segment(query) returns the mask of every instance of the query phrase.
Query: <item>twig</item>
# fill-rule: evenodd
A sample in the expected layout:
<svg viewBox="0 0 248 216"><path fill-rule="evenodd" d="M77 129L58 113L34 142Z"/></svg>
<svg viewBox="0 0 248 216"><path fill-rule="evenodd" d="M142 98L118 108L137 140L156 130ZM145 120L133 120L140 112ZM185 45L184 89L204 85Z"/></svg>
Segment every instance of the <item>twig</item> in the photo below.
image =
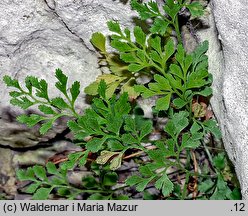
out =
<svg viewBox="0 0 248 216"><path fill-rule="evenodd" d="M133 157L138 156L144 153L144 151L139 151L137 152L126 156L122 159L128 159ZM158 147L154 146L149 146L145 148L151 150L153 149L156 149Z"/></svg>
<svg viewBox="0 0 248 216"><path fill-rule="evenodd" d="M195 154L193 150L191 150L191 152L194 164L194 172L197 173L198 173L198 165ZM197 182L197 177L195 174L194 178L195 182L194 183L193 199L195 199L197 196L198 191L197 188L198 187Z"/></svg>

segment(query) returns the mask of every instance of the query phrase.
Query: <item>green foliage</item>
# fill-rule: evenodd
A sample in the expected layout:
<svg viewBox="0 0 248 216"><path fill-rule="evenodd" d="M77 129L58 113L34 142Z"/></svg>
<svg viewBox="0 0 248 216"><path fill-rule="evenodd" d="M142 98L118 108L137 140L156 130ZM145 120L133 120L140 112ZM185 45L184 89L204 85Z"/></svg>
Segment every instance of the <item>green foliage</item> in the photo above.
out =
<svg viewBox="0 0 248 216"><path fill-rule="evenodd" d="M120 59L127 64L127 69L132 73L143 72L149 73L148 71L151 69L163 74L167 67L167 63L169 59L173 54L175 49L173 42L170 38L164 46L159 35L153 37L149 36L147 37L143 30L139 26L135 26L133 32L134 37L135 41L132 41L130 35L130 31L120 31L119 33L115 32L111 37L111 46L117 50L120 54ZM109 26L113 24L119 27L119 23L113 22L109 22Z"/></svg>
<svg viewBox="0 0 248 216"><path fill-rule="evenodd" d="M241 198L241 194L237 187L233 188L232 190L226 181L225 182L224 175L224 169L225 169L227 165L227 161L225 153L221 153L219 154L213 158L213 164L215 168L219 171L217 176L215 178L207 179L201 182L199 186L199 190L202 194L204 196L208 199L213 200L240 200Z"/></svg>
<svg viewBox="0 0 248 216"><path fill-rule="evenodd" d="M192 19L203 14L203 8L199 2L183 0L168 0L160 9L156 2L140 3L136 0L131 0L131 7L137 11L142 20L151 20L148 31L136 25L132 30L127 28L123 29L117 21L108 21L108 30L113 33L110 37L110 45L115 51L110 54L107 50L107 38L99 32L92 34L91 43L100 53L99 63L101 67L108 66L110 74L103 74L97 77L96 81L85 88L85 93L94 96L89 108L80 113L76 112L75 103L80 93L80 83L76 81L68 87L68 77L58 68L55 73L56 81L55 86L60 96L51 99L48 93L48 83L44 80L29 75L25 80L25 87L20 86L19 81L8 76L3 79L7 86L13 89L10 93L11 104L26 110L32 106L37 107L42 114L21 115L16 119L30 127L40 124L40 134L46 134L53 126L57 119L65 116L70 118L67 122L67 126L73 134L75 143L81 150L69 153L62 161L49 162L44 166L36 165L25 170L17 170L17 176L20 181L28 181L24 191L33 195L33 199L47 199L52 196L70 199L109 200L113 199L122 200L128 200L130 195L123 194L123 187L135 187L137 191L143 193L144 199L156 199L155 195L148 194L147 187L153 187L160 191L159 199L241 199L241 194L233 177L225 153L210 153L209 148L206 143L207 137L213 135L214 140L221 140L221 134L216 121L206 112L212 92L212 77L208 70L208 58L206 54L208 47L208 41L203 42L191 53L186 53L182 43L179 22L179 18L185 9L189 10ZM162 139L156 140L150 140L149 135L159 129L154 127L152 119L146 119L135 110L136 99L139 95L141 99L154 97L155 103L154 112L166 118L166 122L160 134ZM124 186L118 186L119 180L119 170L124 160L131 158L139 167L138 171L126 178ZM93 174L82 178L80 186L71 184L68 177L70 173L83 166ZM151 78L150 82L143 84L139 84L139 79L145 75ZM203 152L207 157L204 162L199 157ZM184 178L184 182L179 182L182 174ZM176 40L172 39L171 35L176 35ZM146 160L141 159L140 155L145 156Z"/></svg>
<svg viewBox="0 0 248 216"><path fill-rule="evenodd" d="M74 168L75 166L76 168L76 165L82 166L86 164L88 156L90 152L89 150L85 150L87 151L82 151L69 154L68 156L68 160L61 165L61 169L65 170L69 170Z"/></svg>
<svg viewBox="0 0 248 216"><path fill-rule="evenodd" d="M43 166L36 165L32 167L29 167L26 171L22 170L18 170L17 172L17 176L19 180L23 181L27 181L27 180L32 182L25 190L25 192L33 194L33 199L41 200L48 199L49 196L53 189L58 188L63 188L68 186L69 188L68 183L66 177L66 173L56 168L56 166L50 162L48 163L47 164L45 169ZM47 177L47 172L54 175L51 179Z"/></svg>
<svg viewBox="0 0 248 216"><path fill-rule="evenodd" d="M176 62L170 65L168 73L161 75L154 75L154 82L149 83L147 88L143 85L136 85L135 90L141 93L144 98L148 98L154 96L161 96L156 102L156 109L161 110L167 110L169 109L172 98L175 98L172 102L178 109L181 109L187 105L190 105L194 96L198 96L201 95L206 97L211 95L212 91L210 87L212 80L212 76L208 73L207 68L207 57L204 55L208 48L208 43L204 42L191 54L186 54L182 45L178 45L176 55L175 53Z"/></svg>
<svg viewBox="0 0 248 216"><path fill-rule="evenodd" d="M113 170L118 169L121 165L122 157L125 151L129 149L143 149L141 143L146 136L152 131L152 125L151 121L143 120L142 125L137 121L141 121L140 119L134 118L130 115L131 107L128 101L128 93L123 93L118 99L115 95L111 98L106 98L106 93L107 87L105 82L101 81L98 88L98 93L101 98L94 98L91 108L85 110L85 114L81 116L75 121L70 120L68 123L69 128L74 134L76 139L82 140L91 135L92 139L83 145L91 152L99 152L103 149L107 149L103 151L97 159L97 163L104 164L110 160L110 168Z"/></svg>
<svg viewBox="0 0 248 216"><path fill-rule="evenodd" d="M140 177L141 176L134 175L130 177L126 180L126 184L130 185L131 186L136 185L136 189L139 191L144 191L146 187L152 180L156 179L155 183L155 187L159 190L162 190L162 194L165 196L167 196L172 192L173 188L173 184L169 179L165 172L163 175L159 175L152 171L149 167L150 166L143 166L145 167L140 167L140 171L144 176L145 174L146 178Z"/></svg>
<svg viewBox="0 0 248 216"><path fill-rule="evenodd" d="M147 3L139 3L138 0L131 0L131 4L132 8L138 12L142 20L152 19L153 21L150 28L151 33L158 33L162 35L163 35L172 28L173 28L177 29L179 12L185 7L190 11L192 17L198 17L203 15L204 11L202 6L199 2L195 2L189 3L189 1L181 1L167 0L163 6L163 11L160 11L157 4L153 1L151 1Z"/></svg>
<svg viewBox="0 0 248 216"><path fill-rule="evenodd" d="M145 3L140 3L136 0L132 0L131 3L132 8L138 12L142 20L152 19L153 21L149 31L152 34L148 36L139 26L134 26L133 33L134 41L132 41L131 33L130 29L126 28L123 31L118 22L114 21L107 22L109 31L113 33L111 36L111 47L117 50L117 53L108 53L106 49L106 38L102 33L97 32L92 35L91 42L94 47L99 51L102 56L99 62L104 65L108 64L111 74L104 74L99 76L95 81L85 88L85 93L92 95L97 95L97 90L100 80L104 79L108 86L107 95L110 98L118 88L122 93L127 91L130 97L135 98L139 95L133 88L136 83L137 76L142 76L143 73L147 74L151 74L151 70L155 72L164 74L167 70L168 62L174 51L174 46L173 41L169 39L167 44L164 45L164 36L168 34L169 36L172 29L176 31L178 40L181 44L182 40L179 30L178 17L181 10L185 7L191 12L192 17L197 17L203 15L203 8L199 2L188 3L187 1L176 1L168 0L163 7L163 12L160 11L156 2L152 1Z"/></svg>
<svg viewBox="0 0 248 216"><path fill-rule="evenodd" d="M97 91L100 81L103 80L105 81L107 85L107 89L106 94L107 98L111 98L115 92L117 88L120 88L122 93L124 92L128 92L129 96L135 99L138 95L134 90L132 86L133 86L135 82L134 75L127 70L127 66L120 58L120 57L113 54L107 52L106 47L106 39L104 35L98 32L92 35L91 42L94 47L99 51L102 56L99 62L100 64L109 66L109 68L111 72L111 74L105 74L99 75L95 81L85 88L84 92L90 95L97 95L98 93ZM114 26L109 25L110 30L112 27L113 31L119 31L117 30L119 26Z"/></svg>
<svg viewBox="0 0 248 216"><path fill-rule="evenodd" d="M145 177L145 178L138 176L132 176L127 179L126 183L131 186L136 185L137 191L143 191L149 182L156 179L155 183L155 187L160 190L162 190L162 192L165 197L170 195L173 191L174 185L168 177L166 173L168 169L175 166L180 170L188 172L184 167L184 164L180 160L180 155L183 151L191 149L195 149L199 147L204 136L202 128L196 123L195 123L190 127L189 131L186 131L190 123L189 120L189 115L186 111L182 111L174 114L168 121L163 130L168 134L168 139L164 142L158 140L155 144L157 148L154 150L148 150L147 153L153 163L148 163L147 165L140 167L139 171L141 175ZM160 170L164 170L159 173L156 172L156 170Z"/></svg>
<svg viewBox="0 0 248 216"><path fill-rule="evenodd" d="M17 176L19 180L24 181L30 181L29 185L23 190L27 193L33 194L32 199L37 200L44 200L49 198L50 194L66 197L68 199L75 199L79 195L83 193L89 194L87 199L95 199L94 194L98 193L98 199L113 199L111 198L123 199L127 197L120 197L108 192L110 187L115 186L118 180L118 175L114 172L106 172L106 171L102 173L102 181L98 180L92 176L87 176L82 179L82 186L80 189L75 186L68 181L67 177L68 169L57 168L56 165L51 162L47 162L46 167L36 165L32 167L29 167L26 171L22 170L17 170ZM63 166L64 168L67 166Z"/></svg>
<svg viewBox="0 0 248 216"><path fill-rule="evenodd" d="M93 45L103 54L106 54L106 39L104 35L98 32L97 32L93 34L91 40L90 40Z"/></svg>
<svg viewBox="0 0 248 216"><path fill-rule="evenodd" d="M46 81L42 79L40 81L38 78L31 76L26 77L25 81L25 85L26 89L22 88L17 80L10 77L6 75L3 79L6 85L15 89L9 93L12 98L10 101L11 105L17 106L25 110L33 106L38 106L39 111L45 115L36 114L26 115L24 114L18 117L17 118L18 122L26 124L28 127L32 127L41 122L40 133L44 134L50 129L51 129L55 121L63 116L75 116L76 114L74 105L77 98L80 92L80 83L76 80L69 89L69 94L67 88L67 83L68 79L64 73L59 69L57 69L55 75L58 81L55 83L55 87L64 95L64 98L60 97L50 98L48 95L48 85Z"/></svg>

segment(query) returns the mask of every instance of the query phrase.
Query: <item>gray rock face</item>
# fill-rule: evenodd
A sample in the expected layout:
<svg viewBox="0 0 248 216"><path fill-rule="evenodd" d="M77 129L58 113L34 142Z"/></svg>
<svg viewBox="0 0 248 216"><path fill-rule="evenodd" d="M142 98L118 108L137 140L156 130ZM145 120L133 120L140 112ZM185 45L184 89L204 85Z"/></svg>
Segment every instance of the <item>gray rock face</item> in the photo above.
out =
<svg viewBox="0 0 248 216"><path fill-rule="evenodd" d="M2 0L0 4L0 78L7 74L22 80L28 75L34 75L49 81L51 96L59 95L52 86L55 82L54 75L55 68L60 68L69 76L70 81L79 80L83 88L93 81L100 72L97 63L97 56L89 41L92 33L97 31L107 33L107 27L106 22L111 19L118 20L123 26L132 25L132 17L135 13L131 11L129 4L125 5L126 0L82 0ZM212 100L212 105L221 127L225 146L230 158L234 163L241 185L244 199L248 199L248 121L248 74L248 53L247 55L248 45L247 39L248 31L247 1L243 0L212 0L214 17L209 15L210 28L199 31L201 40L209 40L210 44L209 55L209 68L214 77L214 96ZM40 137L37 128L29 129L15 122L15 116L22 111L9 106L9 99L7 87L0 80L0 135L0 145L10 146L14 148L33 146L42 141L46 141L64 129L61 121L46 137ZM77 107L83 108L85 104L83 95Z"/></svg>
<svg viewBox="0 0 248 216"><path fill-rule="evenodd" d="M18 79L22 83L26 76L31 75L48 80L50 97L58 96L58 91L55 90L54 85L55 81L54 74L56 68L61 68L68 77L70 83L76 80L80 81L81 85L81 91L97 77L101 72L97 65L98 58L90 42L91 34L97 31L107 33L107 26L106 22L111 19L118 20L124 25L132 23L131 13L130 5L124 6L125 1L115 1L87 0L83 1L73 0L29 0L25 1L19 0L2 0L0 6L0 80L5 75L9 75ZM8 103L10 98L8 95L9 90L1 80L0 83L0 146L5 146L6 150L1 148L0 153L0 186L6 189L0 193L6 193L11 199L15 195L16 189L15 168L19 166L27 166L35 164L42 164L51 156L66 149L71 150L74 146L64 145L51 139L61 132L65 129L65 119L60 119L49 133L44 136L39 136L38 127L28 128L23 125L16 122L16 116L24 112ZM78 101L77 108L81 109L86 106L84 93ZM69 176L73 183L81 181L79 173L77 176ZM22 197L17 194L15 199L30 199L30 197ZM25 148L30 151L24 152L17 152L21 148ZM78 181L74 179L78 176Z"/></svg>
<svg viewBox="0 0 248 216"><path fill-rule="evenodd" d="M14 194L16 193L15 176L15 171L13 167L13 163L12 159L13 157L13 153L11 150L7 149L1 149L0 154L0 194L1 194L5 193L11 196L9 198L13 199Z"/></svg>
<svg viewBox="0 0 248 216"><path fill-rule="evenodd" d="M214 89L214 96L212 100L212 105L219 122L222 132L224 144L230 158L236 167L236 171L241 185L242 191L243 199L248 199L248 113L248 56L247 52L248 48L248 43L247 39L248 31L247 1L243 0L230 1L222 0L212 0L212 9L214 17L210 17L211 28L200 32L201 38L210 41L209 60L210 71L214 76L214 81L213 85Z"/></svg>
<svg viewBox="0 0 248 216"><path fill-rule="evenodd" d="M19 0L12 1L8 0L3 0L0 4L1 8L0 17L0 69L1 79L6 74L23 81L27 75L31 75L43 78L49 81L51 96L59 96L53 85L55 81L54 72L56 68L61 68L64 72L70 78L70 82L77 80L81 82L81 91L90 83L95 80L96 76L101 74L97 64L97 56L93 50L89 40L93 32L100 31L106 34L107 28L106 22L111 19L118 20L123 24L131 24L131 11L130 7L124 6L123 2L109 0L105 1L95 0L78 1L70 0L62 0L58 1L50 0L29 0L25 1ZM40 138L37 132L37 128L30 130L15 122L14 118L9 118L10 115L15 115L20 114L21 110L9 106L8 90L1 80L0 84L1 91L0 92L0 132L1 136L0 140L0 144L14 147L31 146L36 144L40 141L47 141L47 137ZM49 137L53 137L57 132L61 132L63 128L57 127L50 133ZM84 95L79 100L78 108L85 107L84 99Z"/></svg>

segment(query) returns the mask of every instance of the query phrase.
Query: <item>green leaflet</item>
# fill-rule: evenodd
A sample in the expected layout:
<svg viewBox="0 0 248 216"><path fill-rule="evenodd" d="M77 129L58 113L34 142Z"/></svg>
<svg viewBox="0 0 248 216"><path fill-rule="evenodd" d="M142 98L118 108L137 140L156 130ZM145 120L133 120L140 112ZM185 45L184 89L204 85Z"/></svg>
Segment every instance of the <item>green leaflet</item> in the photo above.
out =
<svg viewBox="0 0 248 216"><path fill-rule="evenodd" d="M23 190L27 193L33 194L32 199L37 200L44 200L48 199L50 195L56 193L59 195L68 199L75 199L76 194L80 192L81 193L86 190L91 190L93 191L102 188L101 190L105 190L113 186L117 183L118 177L115 172L108 172L104 173L103 177L103 181L101 183L91 176L87 176L82 179L82 184L81 189L79 189L68 182L67 178L68 162L64 169L58 168L52 162L48 162L45 167L40 166L36 165L32 167L29 167L26 171L20 170L17 171L17 176L19 180L28 180L32 182ZM69 155L70 160L78 160L81 155L82 157L83 152L76 152L78 153L73 153ZM49 174L53 174L53 176L48 178ZM75 166L75 161L73 161L73 162Z"/></svg>
<svg viewBox="0 0 248 216"><path fill-rule="evenodd" d="M177 113L173 115L173 117L169 120L164 129L170 136L176 139L177 139L182 130L188 126L189 122L187 116L188 118L188 113L183 111L178 113Z"/></svg>
<svg viewBox="0 0 248 216"><path fill-rule="evenodd" d="M204 127L207 131L212 133L216 138L217 139L221 139L221 135L222 137L220 129L217 125L217 122L215 120L211 119L203 122Z"/></svg>
<svg viewBox="0 0 248 216"><path fill-rule="evenodd" d="M193 3L189 4L186 6L189 10L193 18L194 17L199 17L203 15L204 13L203 6L198 2L191 2Z"/></svg>
<svg viewBox="0 0 248 216"><path fill-rule="evenodd" d="M51 163L53 162L48 162L46 165L47 172L51 174L58 174L58 171L55 165L56 164Z"/></svg>
<svg viewBox="0 0 248 216"><path fill-rule="evenodd" d="M132 118L131 116L127 116L125 120L125 125L124 127L127 132L131 132L132 133L128 135L127 133L123 135L127 135L130 137L129 139L133 139L133 141L134 143L141 142L142 139L149 134L150 134L153 128L152 126L152 122L148 120L142 120L142 123L138 122L140 120L136 118Z"/></svg>
<svg viewBox="0 0 248 216"><path fill-rule="evenodd" d="M132 175L134 176L129 177L126 181L126 184L131 186L136 185L137 192L138 191L144 191L144 190L148 184L148 183L152 181L155 176L153 176L149 178L142 178L138 176Z"/></svg>
<svg viewBox="0 0 248 216"><path fill-rule="evenodd" d="M57 169L55 165L50 162L46 165L46 169L42 166L36 165L32 167L29 167L26 171L20 170L17 171L17 176L19 180L29 180L34 182L24 190L28 193L32 193L33 195L32 199L39 200L43 200L48 199L49 194L51 193L54 187L54 179L48 179L47 174L47 172L55 175L56 177L54 178L60 179L59 183L60 184L55 187L63 187L68 184L67 183L66 176L58 169Z"/></svg>
<svg viewBox="0 0 248 216"><path fill-rule="evenodd" d="M174 186L172 182L171 182L166 174L162 174L164 175L158 179L155 184L155 187L160 190L162 190L162 192L164 196L168 196L173 190Z"/></svg>
<svg viewBox="0 0 248 216"><path fill-rule="evenodd" d="M37 178L40 178L38 179L45 181L43 180L47 180L46 174L46 170L41 166L35 165L33 168L35 174Z"/></svg>
<svg viewBox="0 0 248 216"><path fill-rule="evenodd" d="M86 164L89 152L89 150L85 150L87 151L81 151L69 154L68 156L68 160L67 161L62 163L61 168L63 170L68 170L72 169L78 164L80 166L84 165ZM48 171L49 173L49 170Z"/></svg>
<svg viewBox="0 0 248 216"><path fill-rule="evenodd" d="M29 180L35 180L35 175L33 169L29 167L27 170L23 170L21 169L17 170L17 173L16 174L18 179L22 181Z"/></svg>
<svg viewBox="0 0 248 216"><path fill-rule="evenodd" d="M232 193L231 189L227 186L227 183L223 180L222 176L219 175L217 179L217 182L216 187L214 191L214 192L210 198L210 200L224 200L228 198L231 194Z"/></svg>
<svg viewBox="0 0 248 216"><path fill-rule="evenodd" d="M214 182L210 179L208 179L202 182L201 183L199 186L199 191L204 193L209 191L210 190L211 190L214 185Z"/></svg>
<svg viewBox="0 0 248 216"><path fill-rule="evenodd" d="M28 187L25 191L26 193L30 193L31 194L35 193L38 188L39 188L42 183L43 182L36 182L38 183L34 183L28 186Z"/></svg>
<svg viewBox="0 0 248 216"><path fill-rule="evenodd" d="M34 194L32 198L34 200L44 200L48 199L48 197L52 190L51 186L50 188L39 188Z"/></svg>
<svg viewBox="0 0 248 216"><path fill-rule="evenodd" d="M155 17L159 15L160 15L158 7L156 3L152 1L151 1L146 4L141 4L137 2L139 1L135 0L132 0L131 3L132 8L138 12L140 16L141 19L145 20L149 18Z"/></svg>
<svg viewBox="0 0 248 216"><path fill-rule="evenodd" d="M38 105L38 109L44 114L49 116L44 116L37 114L25 115L21 115L16 119L22 123L27 124L28 127L32 127L41 122L40 133L45 134L48 130L52 128L55 121L59 118L63 116L77 116L75 109L74 104L80 92L80 83L76 80L69 89L70 95L69 95L67 90L68 86L67 85L68 78L60 69L56 69L55 76L58 81L55 83L55 87L64 95L64 98L60 97L50 98L48 95L48 85L46 81L42 79L40 80L36 77L30 76L26 77L25 81L25 85L26 89L20 86L18 81L8 76L4 76L4 81L7 86L15 88L17 90L9 92L11 97L12 97L11 102L13 105L18 106L24 110L31 107L31 106Z"/></svg>
<svg viewBox="0 0 248 216"><path fill-rule="evenodd" d="M100 50L101 53L105 54L106 52L106 39L104 35L101 33L97 32L93 34L91 39L90 41L96 48Z"/></svg>
<svg viewBox="0 0 248 216"><path fill-rule="evenodd" d="M110 69L112 75L116 76L116 80L111 82L108 77L99 76L97 81L89 85L85 90L86 93L92 95L96 95L99 82L100 79L104 79L107 84L108 82L108 97L111 97L118 88L123 92L127 91L130 97L135 98L139 95L134 91L133 86L136 84L135 81L137 77L133 73L139 73L138 76L142 75L142 73L150 73L150 68L164 75L167 68L167 62L174 52L174 44L172 40L170 40L165 47L161 47L161 39L158 35L155 37L151 36L147 37L143 30L138 26L134 27L133 33L135 41L131 41L131 31L126 28L123 31L118 22L114 21L107 22L109 30L114 34L111 37L111 46L119 52L116 54L107 53L106 48L106 40L105 36L98 32L92 35L91 42L95 48L99 50L103 57L99 62L105 61ZM179 12L182 8L186 6L193 12L192 15L195 16L203 11L203 8L200 8L199 4L191 3L193 4L183 4L183 2L175 2L170 0L166 2L163 8L164 12L161 13L156 2L151 1L147 3L140 3L136 0L132 0L131 3L132 8L138 12L142 20L145 20L151 18L155 21L151 26L150 31L151 33L164 35L171 31L170 29L176 28L177 23L176 19ZM167 14L169 18L166 18L163 13ZM157 43L156 47L153 46ZM167 106L159 107L163 108Z"/></svg>
<svg viewBox="0 0 248 216"><path fill-rule="evenodd" d="M73 105L79 95L80 93L80 82L76 81L75 81L72 85L70 89L71 96L72 100L72 103Z"/></svg>
<svg viewBox="0 0 248 216"><path fill-rule="evenodd" d="M126 92L128 93L130 97L136 98L138 95L133 89L131 80L133 80L132 75L127 69L128 67L125 63L121 61L119 57L112 54L107 53L106 48L106 38L100 33L94 33L92 36L91 41L92 45L99 50L103 57L103 58L100 59L99 63L101 62L105 62L109 67L111 72L113 72L111 74L107 74L99 75L95 81L89 85L84 89L84 92L90 95L97 95L98 93L97 91L100 81L103 80L106 82L107 86L106 97L111 98L117 89L120 88L123 93ZM116 33L121 33L121 30L119 24L115 22L108 22L108 26L110 30Z"/></svg>
<svg viewBox="0 0 248 216"><path fill-rule="evenodd" d="M159 34L164 35L165 35L169 28L169 22L168 22L161 18L155 18L154 23L151 27L150 29L151 33L155 33L154 34L158 32Z"/></svg>
<svg viewBox="0 0 248 216"><path fill-rule="evenodd" d="M67 93L66 87L67 85L68 78L60 69L56 69L55 75L58 80L59 81L55 83L55 87L61 92L66 95Z"/></svg>
<svg viewBox="0 0 248 216"><path fill-rule="evenodd" d="M185 52L184 48L180 45L178 45L176 54L175 55L176 60L176 64L171 64L167 73L162 75L154 75L154 82L149 83L147 87L140 85L136 85L135 88L136 91L142 94L143 97L148 98L156 95L161 97L156 102L156 110L168 110L171 102L171 98L175 98L173 101L174 105L179 109L181 109L187 105L187 104L192 103L192 97L195 95L200 95L207 96L211 95L212 91L210 87L211 81L211 76L208 72L205 63L207 59L204 53L206 52L207 48L207 43L204 43L198 47L195 52L190 55ZM168 41L166 47L171 47L171 55L174 49L172 45ZM157 52L161 52L157 46L156 48Z"/></svg>
<svg viewBox="0 0 248 216"><path fill-rule="evenodd" d="M118 177L118 175L114 172L108 172L110 173L106 173L104 176L103 180L103 184L106 186L113 186L117 183Z"/></svg>
<svg viewBox="0 0 248 216"><path fill-rule="evenodd" d="M103 47L105 47L103 37L100 33L93 34L91 41L94 46L101 51L101 54L105 57L99 61L105 61L111 70L111 74L104 74L99 76L96 81L85 88L85 93L92 95L97 95L97 90L100 80L104 80L107 84L107 97L112 97L116 90L121 89L121 92L128 92L130 97L135 98L139 95L134 89L133 87L136 83L136 78L140 76L144 73L149 73L150 68L163 74L166 70L168 61L172 56L175 50L173 41L169 39L165 46L162 45L160 36L152 37L147 37L143 30L139 26L134 27L133 33L135 41L131 41L130 30L126 29L122 30L118 22L110 21L108 23L109 30L114 33L111 37L111 46L118 51L118 55L109 54L105 52ZM95 42L99 39L99 43ZM134 74L138 72L138 76Z"/></svg>
<svg viewBox="0 0 248 216"><path fill-rule="evenodd" d="M85 93L92 95L96 95L98 94L97 90L100 82L102 80L104 80L107 85L106 93L106 97L109 98L111 98L113 95L115 91L120 84L121 82L128 78L124 77L122 77L111 74L105 74L98 76L95 82L92 83L84 89Z"/></svg>
<svg viewBox="0 0 248 216"><path fill-rule="evenodd" d="M226 160L225 155L224 153L222 153L218 154L218 155L214 157L213 161L214 165L217 169L223 170L225 168L226 164Z"/></svg>
<svg viewBox="0 0 248 216"><path fill-rule="evenodd" d="M29 115L31 116L23 115L21 115L17 117L17 120L21 123L25 123L28 127L32 127L41 121L45 119L45 118L39 115L33 114Z"/></svg>
<svg viewBox="0 0 248 216"><path fill-rule="evenodd" d="M144 178L136 175L134 175L130 177L126 180L126 184L132 186L136 185L137 192L138 191L144 191L146 187L150 182L156 178L155 186L158 190L162 190L162 192L164 196L168 196L173 190L173 184L165 173L161 176L159 176L149 168L148 164L147 166L141 167L140 169L140 173L144 176L147 178Z"/></svg>
<svg viewBox="0 0 248 216"><path fill-rule="evenodd" d="M161 40L160 36L156 36L155 38L147 37L141 28L136 26L133 32L135 40L134 43L128 36L123 33L116 35L112 35L112 39L111 46L119 51L120 57L124 62L128 64L128 70L133 73L141 72L146 71L150 68L154 68L154 70L158 70L159 73L164 73L165 67L166 69L166 64L168 60L174 52L174 45L172 40L169 40L166 45L167 46L162 47Z"/></svg>
<svg viewBox="0 0 248 216"><path fill-rule="evenodd" d="M191 14L191 18L202 16L204 12L203 6L198 2L180 1L168 0L164 3L163 7L163 11L160 11L156 2L152 1L150 1L147 3L140 3L136 0L131 0L131 4L132 8L138 12L141 19L143 20L152 19L153 21L150 28L151 33L160 33L158 34L165 35L168 31L169 33L170 28L176 28L177 24L178 15L184 6L185 7L189 10ZM164 16L164 12L166 15L168 16Z"/></svg>
<svg viewBox="0 0 248 216"><path fill-rule="evenodd" d="M118 169L121 165L123 153L130 148L141 148L140 144L145 137L153 130L152 122L148 120L144 120L134 118L129 115L131 108L130 104L128 101L128 93L121 94L118 99L115 95L110 98L106 97L107 87L106 83L102 80L99 85L98 90L99 98L94 98L93 101L92 108L85 110L85 114L76 121L69 121L68 126L74 134L76 138L81 140L90 136L93 138L84 144L89 151L94 152L100 152L100 156L98 156L96 162L100 164L105 164L110 161L110 169L113 170Z"/></svg>

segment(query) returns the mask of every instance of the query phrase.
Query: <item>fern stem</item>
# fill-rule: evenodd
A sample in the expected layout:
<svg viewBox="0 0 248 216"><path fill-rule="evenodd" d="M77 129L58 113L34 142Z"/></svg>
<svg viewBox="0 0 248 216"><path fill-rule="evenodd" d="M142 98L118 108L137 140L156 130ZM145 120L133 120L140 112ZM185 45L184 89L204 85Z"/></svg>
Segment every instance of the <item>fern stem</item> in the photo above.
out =
<svg viewBox="0 0 248 216"><path fill-rule="evenodd" d="M178 19L178 15L175 19L175 23L173 23L177 36L178 42L180 44L182 44L182 39L180 31L179 23Z"/></svg>
<svg viewBox="0 0 248 216"><path fill-rule="evenodd" d="M186 195L187 191L187 187L190 175L190 173L188 172L186 172L186 176L185 183L184 185L182 194L181 199L184 200L185 200Z"/></svg>

